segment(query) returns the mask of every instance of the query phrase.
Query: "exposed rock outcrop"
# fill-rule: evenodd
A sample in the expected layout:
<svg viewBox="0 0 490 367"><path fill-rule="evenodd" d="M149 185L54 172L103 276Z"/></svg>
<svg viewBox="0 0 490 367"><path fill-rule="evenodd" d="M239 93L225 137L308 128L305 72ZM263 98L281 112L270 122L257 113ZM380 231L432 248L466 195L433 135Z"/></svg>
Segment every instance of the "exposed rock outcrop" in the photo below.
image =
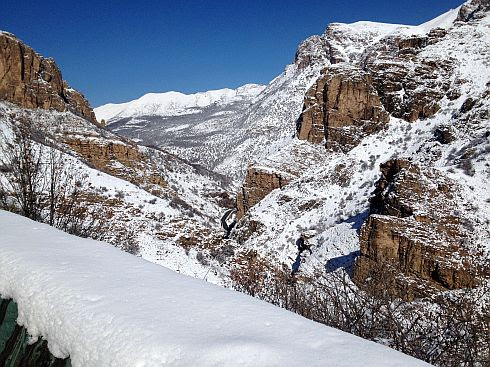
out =
<svg viewBox="0 0 490 367"><path fill-rule="evenodd" d="M146 190L158 195L151 186L156 185L161 189L168 185L149 161L147 156L140 151L137 145L121 141L112 141L102 140L95 138L84 138L80 136L74 137L65 137L64 142L69 146L89 163L97 169L117 177L122 178L139 186L143 186Z"/></svg>
<svg viewBox="0 0 490 367"><path fill-rule="evenodd" d="M433 116L440 108L439 102L445 95L457 97L456 91L450 91L452 81L451 76L454 67L451 59L444 60L418 54L427 46L437 42L447 34L445 30L436 28L426 36L413 36L409 37L391 36L384 39L369 50L362 61L363 68L371 74L376 89L386 110L395 117L402 118L408 121L414 121L420 118L427 118Z"/></svg>
<svg viewBox="0 0 490 367"><path fill-rule="evenodd" d="M474 0L466 3L461 7L456 20L459 21L466 22L470 21L474 19L479 19L483 17L486 12L490 11L490 0Z"/></svg>
<svg viewBox="0 0 490 367"><path fill-rule="evenodd" d="M263 199L268 194L275 189L283 187L289 183L291 176L283 173L283 174L258 167L250 166L247 171L245 181L240 191L237 196L237 217L238 219L242 218L249 209Z"/></svg>
<svg viewBox="0 0 490 367"><path fill-rule="evenodd" d="M296 52L294 61L299 69L304 69L312 64L324 61L328 53L329 48L328 44L324 38L320 36L316 35L307 39L300 44Z"/></svg>
<svg viewBox="0 0 490 367"><path fill-rule="evenodd" d="M482 267L473 258L468 245L471 241L471 227L456 209L461 201L458 197L457 184L446 178L435 170L422 168L405 159L395 159L387 162L381 166L382 177L377 184L374 197L371 202L370 216L363 226L360 235L360 256L356 264L354 277L357 282L362 283L375 271L387 266L395 270L398 285L407 298L425 296L437 290L457 289L475 286L480 275L488 273L488 268Z"/></svg>
<svg viewBox="0 0 490 367"><path fill-rule="evenodd" d="M388 114L384 109L374 88L372 79L369 74L358 69L352 68L338 68L330 67L323 70L322 75L309 90L305 97L303 111L298 121L297 131L299 139L306 140L316 144L321 143L325 138L327 149L338 151L348 151L357 145L363 137L382 129L389 120Z"/></svg>
<svg viewBox="0 0 490 367"><path fill-rule="evenodd" d="M26 108L33 108L54 109L58 111L70 111L93 122L96 122L95 116L91 107L82 94L70 88L67 83L63 81L61 73L54 60L50 58L45 58L39 55L31 48L10 34L3 32L0 36L0 100L6 100Z"/></svg>

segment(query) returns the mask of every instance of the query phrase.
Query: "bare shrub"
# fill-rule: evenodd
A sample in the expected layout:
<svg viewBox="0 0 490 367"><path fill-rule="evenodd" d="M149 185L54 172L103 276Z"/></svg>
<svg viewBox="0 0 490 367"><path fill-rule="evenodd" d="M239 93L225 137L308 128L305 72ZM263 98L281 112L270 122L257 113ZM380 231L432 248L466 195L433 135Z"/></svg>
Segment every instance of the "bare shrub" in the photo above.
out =
<svg viewBox="0 0 490 367"><path fill-rule="evenodd" d="M0 180L0 205L2 209L12 211L36 221L43 222L69 233L84 237L99 238L102 224L93 214L83 201L83 190L86 184L86 177L78 172L67 167L62 152L49 144L45 136L39 129L35 129L31 121L25 118L21 118L12 126L13 134L13 139L8 139L4 134L0 134L0 147L3 153L0 160L4 180Z"/></svg>
<svg viewBox="0 0 490 367"><path fill-rule="evenodd" d="M490 329L490 300L488 296L490 289L488 282L478 289L442 293L433 297L409 302L401 301L404 294L396 292L397 286L389 269L377 269L362 288L355 285L344 270L340 270L326 274L317 274L311 277L303 276L291 278L288 269L271 268L251 257L247 262L245 270L232 272L235 289L257 297L316 321L388 346L438 366L487 366L490 359L490 340L488 336Z"/></svg>

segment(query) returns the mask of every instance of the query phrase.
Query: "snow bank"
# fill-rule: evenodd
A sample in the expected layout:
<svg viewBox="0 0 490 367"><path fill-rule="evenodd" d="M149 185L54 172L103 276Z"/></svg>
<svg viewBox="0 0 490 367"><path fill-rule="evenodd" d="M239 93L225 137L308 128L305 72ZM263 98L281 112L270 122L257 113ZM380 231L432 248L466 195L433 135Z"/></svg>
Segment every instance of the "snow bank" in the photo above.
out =
<svg viewBox="0 0 490 367"><path fill-rule="evenodd" d="M19 309L18 323L25 326L32 335L45 337L52 353L59 358L70 355L73 366L323 366L423 366L427 364L385 347L313 322L245 295L211 285L199 280L179 275L169 270L122 252L104 243L74 237L47 226L10 213L0 211L0 294L17 301Z"/></svg>

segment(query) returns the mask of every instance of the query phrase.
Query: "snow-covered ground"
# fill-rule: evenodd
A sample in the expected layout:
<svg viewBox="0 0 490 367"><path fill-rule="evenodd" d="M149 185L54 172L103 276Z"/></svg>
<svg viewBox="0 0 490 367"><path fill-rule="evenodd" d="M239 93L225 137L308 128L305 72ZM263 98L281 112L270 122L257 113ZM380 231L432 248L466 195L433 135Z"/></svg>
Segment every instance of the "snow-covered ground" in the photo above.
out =
<svg viewBox="0 0 490 367"><path fill-rule="evenodd" d="M107 244L68 235L53 228L4 211L0 211L0 250L0 294L17 302L19 310L18 323L26 328L34 340L40 336L47 340L50 351L57 357L70 357L73 366L271 366L401 366L423 366L427 364L385 347L316 323L253 298L175 273L167 269L122 252Z"/></svg>

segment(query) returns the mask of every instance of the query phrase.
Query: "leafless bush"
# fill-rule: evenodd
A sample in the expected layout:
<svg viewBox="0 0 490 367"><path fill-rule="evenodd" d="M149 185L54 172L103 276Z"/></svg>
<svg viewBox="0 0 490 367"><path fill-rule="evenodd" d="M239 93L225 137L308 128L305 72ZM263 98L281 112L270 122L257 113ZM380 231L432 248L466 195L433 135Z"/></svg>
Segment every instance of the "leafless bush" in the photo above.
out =
<svg viewBox="0 0 490 367"><path fill-rule="evenodd" d="M466 175L470 176L474 176L475 172L475 169L471 160L471 158L465 158L467 159L462 159L458 165L458 167L462 169Z"/></svg>
<svg viewBox="0 0 490 367"><path fill-rule="evenodd" d="M0 147L3 153L0 159L0 166L4 167L3 174L4 179L0 181L0 205L2 209L15 212L36 221L43 222L69 233L85 237L99 237L101 222L94 217L88 207L83 204L82 198L86 177L67 167L62 152L52 146L48 145L48 141L41 131L33 126L30 120L24 118L19 120L12 126L14 139L10 140L4 135L0 135Z"/></svg>
<svg viewBox="0 0 490 367"><path fill-rule="evenodd" d="M205 266L209 266L209 261L205 256L202 251L198 251L196 255L196 258L199 263Z"/></svg>
<svg viewBox="0 0 490 367"><path fill-rule="evenodd" d="M118 237L114 244L119 248L126 252L127 252L133 255L138 255L140 252L140 247L138 242L136 236L135 232L133 230L129 230L124 232L120 235Z"/></svg>

